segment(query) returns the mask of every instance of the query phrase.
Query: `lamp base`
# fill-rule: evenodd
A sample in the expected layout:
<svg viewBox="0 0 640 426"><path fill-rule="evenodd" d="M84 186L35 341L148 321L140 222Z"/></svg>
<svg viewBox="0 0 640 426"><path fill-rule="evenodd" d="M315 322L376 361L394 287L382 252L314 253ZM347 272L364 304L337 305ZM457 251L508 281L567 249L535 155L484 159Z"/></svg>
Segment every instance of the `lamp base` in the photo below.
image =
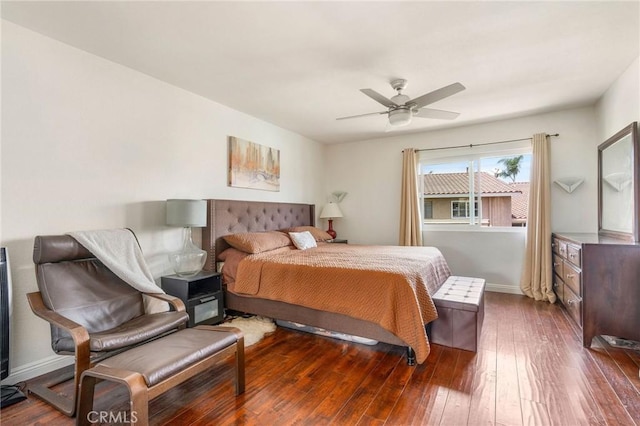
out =
<svg viewBox="0 0 640 426"><path fill-rule="evenodd" d="M198 274L202 269L205 263L207 256L206 251L199 248L194 244L191 238L191 228L184 228L184 244L182 250L169 254L169 260L176 274L182 277L189 277Z"/></svg>
<svg viewBox="0 0 640 426"><path fill-rule="evenodd" d="M337 234L333 228L332 226L333 220L331 219L328 220L328 225L329 227L327 231L326 232L334 239L336 238Z"/></svg>
<svg viewBox="0 0 640 426"><path fill-rule="evenodd" d="M174 271L178 276L185 277L190 277L198 274L202 269L206 260L206 251L201 251L200 253L196 252L188 253L181 252L171 253L169 256L170 262Z"/></svg>

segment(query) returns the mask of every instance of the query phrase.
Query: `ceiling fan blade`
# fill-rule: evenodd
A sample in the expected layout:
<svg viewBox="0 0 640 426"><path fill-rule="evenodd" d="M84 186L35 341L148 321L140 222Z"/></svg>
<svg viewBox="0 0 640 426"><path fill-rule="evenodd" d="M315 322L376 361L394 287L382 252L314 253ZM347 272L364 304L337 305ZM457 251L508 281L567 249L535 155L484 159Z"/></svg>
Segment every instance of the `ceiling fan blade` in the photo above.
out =
<svg viewBox="0 0 640 426"><path fill-rule="evenodd" d="M382 111L384 112L379 112L369 113L351 116L342 117L335 119L338 120L342 120L356 118L373 115L378 115L385 114L389 113L386 111Z"/></svg>
<svg viewBox="0 0 640 426"><path fill-rule="evenodd" d="M392 107L398 106L397 104L384 96L375 91L371 89L360 89L361 92L380 103L381 104L389 108Z"/></svg>
<svg viewBox="0 0 640 426"><path fill-rule="evenodd" d="M458 82L441 88L426 94L407 102L407 104L414 104L414 108L421 108L425 106L445 98L453 95L465 89L465 87L460 83Z"/></svg>
<svg viewBox="0 0 640 426"><path fill-rule="evenodd" d="M461 113L439 110L427 108L425 108L417 111L413 116L424 118L440 119L444 119L451 120L457 118Z"/></svg>

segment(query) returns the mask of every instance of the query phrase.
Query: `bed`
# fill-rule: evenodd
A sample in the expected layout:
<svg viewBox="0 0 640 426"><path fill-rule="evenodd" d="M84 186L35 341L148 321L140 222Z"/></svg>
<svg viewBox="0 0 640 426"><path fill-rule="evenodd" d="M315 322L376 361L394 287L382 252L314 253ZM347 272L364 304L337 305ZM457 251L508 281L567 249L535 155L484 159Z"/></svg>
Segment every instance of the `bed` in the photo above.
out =
<svg viewBox="0 0 640 426"><path fill-rule="evenodd" d="M370 312L360 315L344 309L334 309L332 302L313 303L287 291L278 295L277 281L291 272L286 268L301 268L300 263L307 253L294 250L285 254L292 259L286 267L276 264L273 253L251 255L251 261L245 261L239 271L237 282L225 287L225 308L234 310L307 325L405 347L409 363L423 362L430 352L424 325L438 317L430 297L449 275L448 266L436 249L380 246L386 256L394 256L398 259L411 258L410 251L433 254L435 249L438 255L430 268L437 271L425 283L427 290L415 291L422 286L413 284L414 292L400 297L394 293L384 297L382 301L393 300L389 306L380 308L387 322L381 321ZM275 231L293 227L313 226L315 222L315 205L227 200L208 200L208 223L202 234L203 247L208 253L205 270L216 270L222 254L230 252L230 246L224 237L236 234ZM331 243L318 243L319 247L312 252L324 252L324 262L334 262L335 258L355 256L358 251L375 250L374 246L349 246ZM405 311L410 309L393 310L390 306L398 306L397 301L412 300L412 296L420 302L422 308L408 318ZM395 278L383 271L378 271L378 278L370 281L377 286L373 292L377 294L386 291L381 281L392 282ZM340 267L324 271L312 267L314 274L328 273L325 282L335 285L340 279ZM272 283L251 282L252 277L268 270L272 271L274 278ZM345 282L345 291L352 292L352 286ZM240 284L244 286L240 293L235 286ZM385 264L401 263L386 260ZM262 293L270 288L274 293ZM273 251L286 251L287 247ZM259 265L253 262L266 262ZM403 325L399 331L398 324ZM360 275L355 275L357 281Z"/></svg>

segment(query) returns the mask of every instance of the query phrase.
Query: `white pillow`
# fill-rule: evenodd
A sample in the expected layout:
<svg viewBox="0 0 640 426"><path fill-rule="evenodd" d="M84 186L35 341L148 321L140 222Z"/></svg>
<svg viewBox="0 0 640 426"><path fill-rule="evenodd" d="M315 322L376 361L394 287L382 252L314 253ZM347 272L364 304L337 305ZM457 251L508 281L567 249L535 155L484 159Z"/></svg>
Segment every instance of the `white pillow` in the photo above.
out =
<svg viewBox="0 0 640 426"><path fill-rule="evenodd" d="M303 250L311 248L317 247L316 241L312 234L308 230L303 232L290 232L289 235L294 244L298 249Z"/></svg>

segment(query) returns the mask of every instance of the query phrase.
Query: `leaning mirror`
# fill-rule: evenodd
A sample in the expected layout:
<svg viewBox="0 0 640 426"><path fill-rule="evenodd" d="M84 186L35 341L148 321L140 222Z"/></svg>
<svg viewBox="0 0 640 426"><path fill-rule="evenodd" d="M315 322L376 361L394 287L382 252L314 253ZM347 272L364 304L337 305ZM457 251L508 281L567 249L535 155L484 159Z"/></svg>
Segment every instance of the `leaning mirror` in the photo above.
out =
<svg viewBox="0 0 640 426"><path fill-rule="evenodd" d="M640 205L640 152L636 121L617 133L598 147L598 201L599 205L598 218L600 235L637 242L639 238L638 220Z"/></svg>

